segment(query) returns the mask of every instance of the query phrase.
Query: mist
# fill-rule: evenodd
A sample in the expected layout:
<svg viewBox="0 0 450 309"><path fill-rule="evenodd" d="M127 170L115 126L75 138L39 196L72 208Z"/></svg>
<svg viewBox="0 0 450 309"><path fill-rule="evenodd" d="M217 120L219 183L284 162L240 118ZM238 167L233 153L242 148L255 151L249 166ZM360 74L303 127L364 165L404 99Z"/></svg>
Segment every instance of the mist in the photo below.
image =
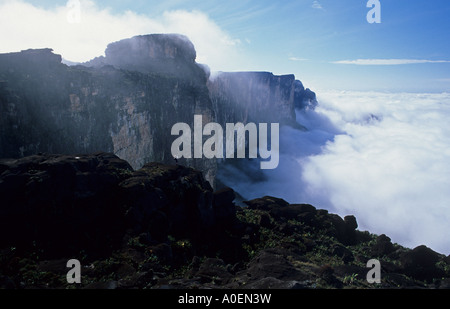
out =
<svg viewBox="0 0 450 309"><path fill-rule="evenodd" d="M244 200L269 195L282 198L291 203L309 203L343 216L352 214L357 217L360 230L366 230L378 234L386 234L395 242L408 247L413 247L424 244L441 253L450 254L450 242L447 237L450 233L450 150L450 128L447 123L450 116L450 94L381 93L377 92L329 92L318 94L319 106L314 110L296 110L297 121L309 130L303 131L284 126L280 131L280 164L276 170L260 171L256 162L251 161L226 163L221 165L218 176L221 182L235 189Z"/></svg>

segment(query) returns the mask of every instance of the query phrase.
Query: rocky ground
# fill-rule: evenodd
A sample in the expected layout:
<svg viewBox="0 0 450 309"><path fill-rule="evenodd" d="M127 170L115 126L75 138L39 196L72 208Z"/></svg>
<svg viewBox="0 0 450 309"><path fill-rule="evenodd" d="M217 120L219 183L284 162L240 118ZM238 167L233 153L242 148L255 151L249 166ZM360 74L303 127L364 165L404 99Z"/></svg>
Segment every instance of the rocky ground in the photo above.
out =
<svg viewBox="0 0 450 309"><path fill-rule="evenodd" d="M389 237L358 230L355 216L342 217L306 204L290 204L280 199L268 196L246 202L247 208L233 205L234 193L230 187L214 192L201 173L193 169L177 165L148 164L135 172L128 163L109 153L75 156L42 154L15 160L0 160L0 287L15 289L73 289L156 289L160 288L181 289L207 288L218 289L276 289L415 288L450 288L450 258L423 246L410 249L391 242ZM68 284L66 262L71 259L78 259L81 263L81 284ZM378 259L381 264L381 284L369 284L365 278L369 269L365 264L371 259Z"/></svg>

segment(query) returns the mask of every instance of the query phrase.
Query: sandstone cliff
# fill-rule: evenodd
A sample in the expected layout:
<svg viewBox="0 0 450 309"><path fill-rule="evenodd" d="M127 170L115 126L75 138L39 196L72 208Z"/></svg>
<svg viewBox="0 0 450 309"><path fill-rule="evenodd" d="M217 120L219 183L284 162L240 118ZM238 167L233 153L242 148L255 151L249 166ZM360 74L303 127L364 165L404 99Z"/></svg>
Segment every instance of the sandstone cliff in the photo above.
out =
<svg viewBox="0 0 450 309"><path fill-rule="evenodd" d="M267 72L221 73L213 79L208 79L209 73L206 67L195 63L196 52L192 43L184 36L173 34L155 34L134 37L109 44L104 55L81 65L69 66L61 63L61 56L54 54L51 49L30 50L0 55L0 121L2 128L0 135L0 157L16 158L39 153L85 153L104 151L112 152L129 162L134 169L138 169L148 162L174 163L170 149L173 138L170 133L173 125L179 122L187 123L193 127L194 114L203 114L203 123L214 121L222 124L241 122L277 122L302 128L295 120L294 108L314 107L315 95L303 86L293 75L277 76ZM217 164L216 160L198 159L183 159L178 162L202 170L208 182L215 186Z"/></svg>
<svg viewBox="0 0 450 309"><path fill-rule="evenodd" d="M20 157L41 152L56 153L84 153L98 151L110 151L127 160L136 169L142 167L145 163L154 161L172 163L170 134L173 123L184 122L192 125L195 114L203 114L206 123L213 120L213 112L206 83L207 75L195 62L195 50L190 42L177 35L154 36L150 35L111 44L108 48L102 65L81 66L69 67L61 63L61 56L53 54L50 49L25 51L0 55L0 122L3 128L0 137L0 157ZM190 160L183 163L204 171L205 177L213 183L216 163L211 160ZM128 58L123 55L124 50L130 50ZM165 64L157 69L152 65L160 63Z"/></svg>
<svg viewBox="0 0 450 309"><path fill-rule="evenodd" d="M295 75L284 75L278 76L268 72L222 72L208 81L208 86L214 110L217 116L217 121L222 124L228 123L232 123L240 121L245 123L252 122L278 123L304 129L301 125L296 122L295 109L314 108L317 103L314 93L308 89L306 91L301 82L295 79Z"/></svg>

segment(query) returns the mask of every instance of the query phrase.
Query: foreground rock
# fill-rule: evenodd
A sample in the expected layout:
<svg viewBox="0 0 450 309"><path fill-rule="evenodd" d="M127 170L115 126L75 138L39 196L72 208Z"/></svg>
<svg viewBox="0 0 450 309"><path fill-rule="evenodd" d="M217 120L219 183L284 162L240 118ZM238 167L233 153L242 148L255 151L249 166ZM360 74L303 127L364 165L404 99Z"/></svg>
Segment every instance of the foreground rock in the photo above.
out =
<svg viewBox="0 0 450 309"><path fill-rule="evenodd" d="M382 288L448 288L450 281L450 259L424 246L420 246L412 250L392 243L386 235L375 235L358 230L355 216L341 217L307 204L290 204L283 200L268 196L246 202L247 208L233 205L234 193L230 187L214 192L200 171L181 166L150 163L135 172L128 163L109 153L96 153L88 155L53 155L43 154L12 160L0 159L0 195L2 200L0 210L0 288L68 288L66 261L77 258L82 264L82 283L70 287L100 289L160 288L241 288L245 289L268 288L290 289L307 288L373 288L366 280L368 260L375 258L380 260L382 268Z"/></svg>

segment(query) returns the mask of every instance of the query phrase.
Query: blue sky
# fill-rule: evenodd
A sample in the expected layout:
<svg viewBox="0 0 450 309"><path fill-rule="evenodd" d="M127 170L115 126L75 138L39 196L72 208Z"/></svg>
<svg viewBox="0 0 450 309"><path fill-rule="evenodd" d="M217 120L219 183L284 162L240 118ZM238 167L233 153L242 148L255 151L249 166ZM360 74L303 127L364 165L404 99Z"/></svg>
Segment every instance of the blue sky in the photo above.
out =
<svg viewBox="0 0 450 309"><path fill-rule="evenodd" d="M419 1L397 0L381 0L381 24L369 24L365 18L371 8L366 7L367 0L306 0L284 1L249 0L208 1L192 0L146 1L142 0L124 1L94 1L98 12L106 12L111 16L123 16L128 10L140 17L159 21L168 11L199 12L204 16L235 44L230 51L235 56L228 58L223 56L223 62L214 61L213 70L262 70L280 74L294 73L308 87L315 89L405 91L412 92L437 92L448 91L450 84L450 0ZM22 0L45 11L54 11L66 5L67 1ZM139 27L139 34L155 32L153 28ZM185 23L179 32L191 27L190 23ZM0 4L15 1L9 0L0 0Z"/></svg>

